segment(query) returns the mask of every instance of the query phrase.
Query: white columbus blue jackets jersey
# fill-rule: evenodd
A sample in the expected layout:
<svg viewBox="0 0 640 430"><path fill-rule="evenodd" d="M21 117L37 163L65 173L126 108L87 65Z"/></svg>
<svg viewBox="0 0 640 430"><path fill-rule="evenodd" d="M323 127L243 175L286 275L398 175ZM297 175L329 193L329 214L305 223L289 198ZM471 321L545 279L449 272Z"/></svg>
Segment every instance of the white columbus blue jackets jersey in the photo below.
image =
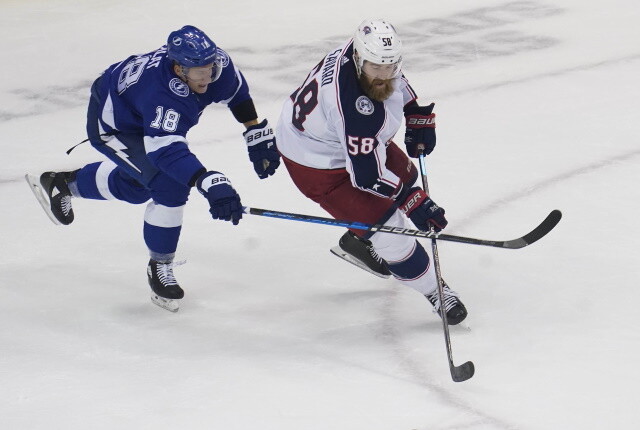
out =
<svg viewBox="0 0 640 430"><path fill-rule="evenodd" d="M167 47L163 46L157 50L146 54L132 56L119 63L112 65L103 73L98 91L98 96L100 103L100 120L101 132L112 133L116 132L138 134L143 137L144 149L153 163L161 170L166 172L183 184L187 184L194 174L204 167L188 149L186 135L191 128L198 123L201 114L205 107L212 103L223 103L232 108L242 102L250 99L249 88L241 73L235 66L226 52L218 47L219 65L223 69L218 79L209 85L206 92L202 94L194 93L173 71L173 62L167 56Z"/></svg>
<svg viewBox="0 0 640 430"><path fill-rule="evenodd" d="M398 131L404 121L403 106L418 98L403 75L394 81L394 93L384 102L372 100L366 95L359 84L353 59L353 44L351 40L343 46L332 51L310 72L303 84L285 101L277 129L278 148L285 157L299 164L318 169L334 169L347 168L354 186L382 197L394 198L400 183L399 178L386 168L386 145Z"/></svg>

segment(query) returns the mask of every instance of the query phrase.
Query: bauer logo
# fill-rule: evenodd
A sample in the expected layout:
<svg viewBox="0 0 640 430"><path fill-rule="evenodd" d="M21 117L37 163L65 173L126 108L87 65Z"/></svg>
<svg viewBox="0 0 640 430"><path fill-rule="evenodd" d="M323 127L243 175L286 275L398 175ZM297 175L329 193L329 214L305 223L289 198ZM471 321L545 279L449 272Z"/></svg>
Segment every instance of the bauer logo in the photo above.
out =
<svg viewBox="0 0 640 430"><path fill-rule="evenodd" d="M200 189L208 191L211 187L219 185L226 184L231 185L230 180L225 176L221 174L215 174L208 176L201 181Z"/></svg>
<svg viewBox="0 0 640 430"><path fill-rule="evenodd" d="M368 97L364 96L360 96L356 101L355 105L358 112L364 115L371 115L374 111L374 106L370 99Z"/></svg>
<svg viewBox="0 0 640 430"><path fill-rule="evenodd" d="M189 88L186 83L185 83L181 80L178 78L174 78L169 82L169 86L172 92L181 97L186 97L188 96L190 92Z"/></svg>
<svg viewBox="0 0 640 430"><path fill-rule="evenodd" d="M435 127L435 115L431 114L433 115L431 115L427 117L410 117L408 120L408 125L419 126L428 126Z"/></svg>
<svg viewBox="0 0 640 430"><path fill-rule="evenodd" d="M246 140L247 144L254 145L259 143L267 138L271 135L273 134L273 130L269 127L268 129L261 131L257 131L252 134L248 135L247 134Z"/></svg>

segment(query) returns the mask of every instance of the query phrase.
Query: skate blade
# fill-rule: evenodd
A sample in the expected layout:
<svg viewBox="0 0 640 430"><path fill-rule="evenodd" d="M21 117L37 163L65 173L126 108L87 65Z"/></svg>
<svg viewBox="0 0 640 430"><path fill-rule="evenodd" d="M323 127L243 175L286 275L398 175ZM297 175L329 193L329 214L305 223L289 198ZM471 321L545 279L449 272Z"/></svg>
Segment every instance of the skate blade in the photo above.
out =
<svg viewBox="0 0 640 430"><path fill-rule="evenodd" d="M372 270L367 266L359 260L355 258L349 254L343 251L338 245L330 249L331 253L344 260L366 271L379 277L384 279L388 279L391 275L386 275Z"/></svg>
<svg viewBox="0 0 640 430"><path fill-rule="evenodd" d="M50 208L50 202L40 184L39 179L32 175L26 173L25 179L29 185L31 190L44 211L52 222L57 225L62 225L56 218L52 212Z"/></svg>
<svg viewBox="0 0 640 430"><path fill-rule="evenodd" d="M174 313L179 310L179 300L169 299L161 297L156 294L152 293L151 296L151 301L158 306L169 311Z"/></svg>

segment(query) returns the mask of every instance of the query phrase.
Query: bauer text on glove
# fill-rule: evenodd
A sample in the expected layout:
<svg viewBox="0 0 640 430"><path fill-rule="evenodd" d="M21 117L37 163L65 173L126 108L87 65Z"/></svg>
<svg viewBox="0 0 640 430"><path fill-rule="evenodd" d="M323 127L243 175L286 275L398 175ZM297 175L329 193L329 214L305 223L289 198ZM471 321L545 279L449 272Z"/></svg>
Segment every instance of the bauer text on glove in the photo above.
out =
<svg viewBox="0 0 640 430"><path fill-rule="evenodd" d="M265 118L261 123L249 127L243 134L248 147L250 161L254 164L254 169L261 180L274 174L280 163L280 155L277 149L275 135L273 130Z"/></svg>
<svg viewBox="0 0 640 430"><path fill-rule="evenodd" d="M426 193L425 191L418 187L410 188L407 193L402 193L398 199L399 209L409 217L416 226L418 228L425 231L430 229L431 225L438 231L444 229L448 223L444 215L446 211L437 205Z"/></svg>
<svg viewBox="0 0 640 430"><path fill-rule="evenodd" d="M207 171L197 180L196 185L199 192L209 201L210 207L210 212L213 218L227 221L231 221L236 226L243 215L243 210L240 198L238 194L235 190L226 176L219 172L211 171Z"/></svg>
<svg viewBox="0 0 640 430"><path fill-rule="evenodd" d="M426 154L430 154L433 150L436 144L435 123L435 114L433 113L434 103L429 104L431 105L421 107L416 104L412 106L407 107L404 113L406 121L405 142L408 156L415 158L418 157L422 148Z"/></svg>

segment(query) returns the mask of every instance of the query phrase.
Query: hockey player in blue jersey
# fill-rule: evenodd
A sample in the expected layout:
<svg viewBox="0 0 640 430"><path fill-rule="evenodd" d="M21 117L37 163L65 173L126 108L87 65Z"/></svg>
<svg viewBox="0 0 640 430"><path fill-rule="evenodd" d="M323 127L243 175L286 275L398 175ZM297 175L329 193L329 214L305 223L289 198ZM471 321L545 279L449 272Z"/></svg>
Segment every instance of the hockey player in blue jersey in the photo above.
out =
<svg viewBox="0 0 640 430"><path fill-rule="evenodd" d="M285 101L276 130L279 149L284 163L293 181L303 194L317 203L334 217L371 224L382 224L410 228L408 218L420 229L429 230L432 226L439 231L447 226L445 212L420 187L414 186L418 176L417 170L407 155L417 158L422 147L427 154L433 150L436 142L434 104L419 107L416 95L402 72L402 43L393 26L384 20L375 19L362 22L352 38L330 52L310 72L301 86ZM344 233L333 253L381 277L393 276L403 284L416 290L425 296L439 313L445 310L449 325L458 324L466 318L467 310L457 294L444 283L444 303L441 307L437 290L438 282L428 253L418 241L407 236L357 231ZM392 141L404 121L406 126L405 136L406 154Z"/></svg>
<svg viewBox="0 0 640 430"><path fill-rule="evenodd" d="M204 108L213 103L225 103L237 121L246 127L244 134L250 159L258 176L262 179L274 174L280 162L273 131L266 119L259 122L246 80L227 53L216 45L205 33L193 26L185 26L169 34L166 45L150 53L132 56L111 66L92 84L87 119L87 134L92 145L109 160L90 164L71 172L44 172L38 181L31 181L32 189L54 222L65 225L73 222L72 197L101 200L116 199L135 204L148 202L144 218L143 236L150 253L147 271L153 302L171 311L177 311L184 292L176 280L173 271L173 263L183 220L183 210L193 186L209 201L211 217L238 224L242 217L242 207L239 195L223 173L207 169L188 147L187 132L197 123Z"/></svg>

